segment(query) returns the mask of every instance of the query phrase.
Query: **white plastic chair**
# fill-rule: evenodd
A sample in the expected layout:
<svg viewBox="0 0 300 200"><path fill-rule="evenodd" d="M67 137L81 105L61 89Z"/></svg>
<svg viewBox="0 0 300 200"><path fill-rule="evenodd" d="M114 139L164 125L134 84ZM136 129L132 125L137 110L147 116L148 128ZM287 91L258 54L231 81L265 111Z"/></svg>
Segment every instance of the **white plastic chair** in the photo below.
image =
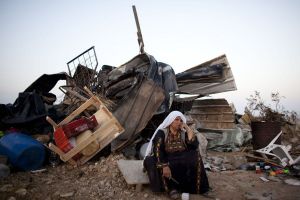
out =
<svg viewBox="0 0 300 200"><path fill-rule="evenodd" d="M292 165L298 163L300 160L300 155L295 161L288 152L289 151L291 150L291 145L284 146L284 145L275 144L275 141L279 138L282 133L282 131L265 147L257 150L255 151L261 153L263 157L267 159L267 156L265 155L270 155L275 157L279 159L281 163L282 166L284 167L288 165Z"/></svg>

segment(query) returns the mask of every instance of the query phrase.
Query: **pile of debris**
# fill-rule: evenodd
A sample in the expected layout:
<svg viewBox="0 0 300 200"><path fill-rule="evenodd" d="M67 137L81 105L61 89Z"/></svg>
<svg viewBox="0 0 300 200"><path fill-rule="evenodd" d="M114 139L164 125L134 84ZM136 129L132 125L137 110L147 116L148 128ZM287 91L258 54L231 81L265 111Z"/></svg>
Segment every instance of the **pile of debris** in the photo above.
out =
<svg viewBox="0 0 300 200"><path fill-rule="evenodd" d="M105 65L97 72L98 65L94 46L68 62L68 68L69 74L63 73L48 75L44 74L29 86L24 92L20 93L14 104L1 105L1 129L3 133L0 151L4 160L8 160L11 167L25 171L39 169L53 161L56 153L61 160L75 166L80 166L95 156L102 153L121 152L128 158L135 159L142 159L145 147L157 126L168 113L174 110L179 110L185 114L200 142L199 149L208 169L217 170L230 170L238 168L237 164L230 166L217 158L207 157L207 151L212 150L222 152L249 152L248 157L270 162L270 156L266 158L265 154L273 155L283 167L297 163L299 159L293 159L284 145L274 147L275 152L268 151L262 152L263 157L257 155L259 148L253 149L252 129L245 116L237 115L233 105L229 105L225 99L209 99L201 98L207 95L236 89L233 77L225 55L216 58L176 75L171 66L155 60L153 56L145 53L138 55L119 67ZM65 94L62 103L54 104L56 96L50 92L59 80L66 80L66 85L59 87ZM42 155L29 156L26 160L26 152L34 150ZM37 146L33 141L28 139L28 134L45 145ZM276 135L275 131L269 141L265 141L266 147ZM15 147L15 141L23 143L21 147ZM25 159L24 163L18 163L19 157ZM295 129L294 135L299 135L299 130ZM293 126L298 127L294 123L289 129ZM12 154L18 155L12 158ZM282 152L277 153L279 148ZM257 153L253 153L255 149Z"/></svg>
<svg viewBox="0 0 300 200"><path fill-rule="evenodd" d="M225 99L209 99L201 98L213 94L236 90L236 85L225 54L176 75L171 65L157 61L154 57L144 52L142 47L140 54L118 67L103 65L99 70L95 48L91 47L67 63L68 72L53 74L44 74L31 84L28 88L21 92L13 104L0 104L0 129L1 133L0 146L0 177L9 177L10 170L35 171L40 169L49 164L56 167L59 159L75 167L82 167L88 161L98 155L108 155L112 153L122 153L122 159L142 159L145 151L145 146L158 126L168 113L174 110L178 110L185 114L200 142L199 148L207 170L218 171L241 169L249 169L264 170L270 174L280 169L282 173L288 166L292 175L299 178L299 165L300 157L294 159L290 153L291 147L280 143L281 127L274 129L271 136L265 136L263 144L258 145L251 122L247 121L247 117L236 114L233 105L229 105ZM299 123L286 125L284 130L293 130L291 134L297 139L292 139L295 156L299 150ZM238 156L230 163L226 157L221 157L208 155L208 150L223 152L242 152L244 156ZM57 96L50 92L60 80L66 81L65 85L59 87L64 94L63 100L56 105ZM249 165L247 158L256 159L256 163ZM257 167L257 161L264 162Z"/></svg>

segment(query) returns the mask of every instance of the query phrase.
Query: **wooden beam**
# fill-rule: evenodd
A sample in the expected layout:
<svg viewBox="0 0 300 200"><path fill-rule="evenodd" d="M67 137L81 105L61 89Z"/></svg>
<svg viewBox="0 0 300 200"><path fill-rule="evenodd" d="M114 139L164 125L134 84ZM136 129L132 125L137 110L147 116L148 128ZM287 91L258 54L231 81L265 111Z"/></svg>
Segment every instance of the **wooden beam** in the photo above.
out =
<svg viewBox="0 0 300 200"><path fill-rule="evenodd" d="M55 130L58 126L52 119L52 117L51 119L48 115L46 118L46 121L52 125L54 129Z"/></svg>
<svg viewBox="0 0 300 200"><path fill-rule="evenodd" d="M49 145L47 147L51 150L53 151L61 157L59 158L65 162L68 162L72 165L76 166L77 165L76 161L72 159L66 160L63 158L63 156L65 153L55 145L53 143L49 143Z"/></svg>
<svg viewBox="0 0 300 200"><path fill-rule="evenodd" d="M89 107L95 103L95 99L93 98L91 98L84 103L78 108L74 111L71 114L58 124L58 126L61 126L70 122L71 121L77 116Z"/></svg>
<svg viewBox="0 0 300 200"><path fill-rule="evenodd" d="M250 154L246 154L247 157L253 158L264 161L264 162L274 165L275 166L282 167L284 167L280 165L276 163L275 163L272 161L268 159L262 157L256 156Z"/></svg>

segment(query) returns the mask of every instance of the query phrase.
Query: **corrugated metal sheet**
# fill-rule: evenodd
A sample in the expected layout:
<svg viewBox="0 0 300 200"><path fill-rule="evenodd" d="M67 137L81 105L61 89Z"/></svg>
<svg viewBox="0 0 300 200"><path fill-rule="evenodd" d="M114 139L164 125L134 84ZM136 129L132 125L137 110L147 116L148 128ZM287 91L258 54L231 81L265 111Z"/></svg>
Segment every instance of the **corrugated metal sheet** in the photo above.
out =
<svg viewBox="0 0 300 200"><path fill-rule="evenodd" d="M206 95L219 93L229 91L237 90L237 89L231 69L225 54L216 58L211 60L192 68L187 70L182 73L176 75L176 77L184 73L190 74L190 78L183 79L177 80L177 83L179 88L179 92L185 93L194 94ZM215 69L216 64L218 66L222 66L222 70L221 73ZM201 74L196 77L195 76L196 73ZM202 72L203 76L200 78Z"/></svg>

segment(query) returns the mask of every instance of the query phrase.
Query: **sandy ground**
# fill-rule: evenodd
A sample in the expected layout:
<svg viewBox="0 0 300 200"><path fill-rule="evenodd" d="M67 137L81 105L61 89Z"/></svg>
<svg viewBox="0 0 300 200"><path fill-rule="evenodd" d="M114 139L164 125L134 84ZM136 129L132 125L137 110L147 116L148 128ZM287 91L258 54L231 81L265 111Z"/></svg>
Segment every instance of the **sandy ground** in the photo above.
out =
<svg viewBox="0 0 300 200"><path fill-rule="evenodd" d="M127 184L117 166L117 160L125 158L121 155L111 155L106 158L102 157L95 161L91 161L77 168L73 168L66 164L62 164L53 168L47 165L46 171L38 173L26 172L13 172L9 177L0 179L0 199L7 200L21 199L24 200L41 199L45 200L68 199L82 200L91 199L130 199L134 200L147 199L157 200L170 199L164 193L160 194L156 194L152 193L148 186L144 185L141 192L136 191L135 186ZM285 175L274 177L271 181L265 182L259 178L266 175L264 173L256 175L255 171L236 170L226 171L213 172L211 171L207 172L212 190L207 196L197 195L191 195L189 199L259 199L263 200L276 199L300 199L300 186L289 185L283 181L290 178L296 178Z"/></svg>

